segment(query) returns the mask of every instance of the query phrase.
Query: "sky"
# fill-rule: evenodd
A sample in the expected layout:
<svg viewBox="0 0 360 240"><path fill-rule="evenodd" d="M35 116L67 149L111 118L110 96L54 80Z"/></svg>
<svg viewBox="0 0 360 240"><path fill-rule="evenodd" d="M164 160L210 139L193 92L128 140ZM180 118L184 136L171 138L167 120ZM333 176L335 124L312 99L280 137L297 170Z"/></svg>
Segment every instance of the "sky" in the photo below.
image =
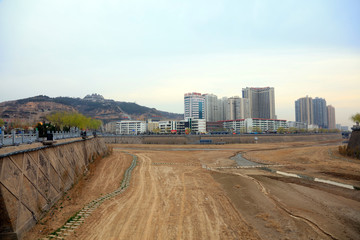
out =
<svg viewBox="0 0 360 240"><path fill-rule="evenodd" d="M135 0L128 1L116 0L0 0L0 102L30 97L38 95L80 97L96 92L108 99L131 102L169 112L184 113L183 96L189 92L212 93L220 97L241 96L244 87L275 87L276 116L280 119L295 120L295 100L305 96L325 98L328 105L335 106L337 123L347 126L353 125L349 118L360 110L360 0L315 0L311 1L285 0Z"/></svg>

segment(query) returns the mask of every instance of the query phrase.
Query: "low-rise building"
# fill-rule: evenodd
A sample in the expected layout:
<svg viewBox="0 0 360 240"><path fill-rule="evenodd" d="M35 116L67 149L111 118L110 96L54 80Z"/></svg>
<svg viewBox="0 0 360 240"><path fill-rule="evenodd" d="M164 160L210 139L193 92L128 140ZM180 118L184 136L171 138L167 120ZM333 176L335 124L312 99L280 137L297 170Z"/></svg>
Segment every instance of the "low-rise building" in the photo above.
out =
<svg viewBox="0 0 360 240"><path fill-rule="evenodd" d="M308 128L308 124L304 122L288 121L288 126L289 128L302 129L306 129Z"/></svg>
<svg viewBox="0 0 360 240"><path fill-rule="evenodd" d="M277 131L278 128L287 128L287 124L286 120L274 119L251 118L250 118L246 118L248 119L242 119L232 120L222 121L225 129L228 129L228 131L235 132L243 133L262 132L268 132Z"/></svg>
<svg viewBox="0 0 360 240"><path fill-rule="evenodd" d="M247 132L246 126L245 119L237 119L235 120L230 120L222 121L223 125L224 128L231 132L238 132L243 133Z"/></svg>
<svg viewBox="0 0 360 240"><path fill-rule="evenodd" d="M204 119L194 119L196 120L192 120L191 123L190 127L193 132L198 133L206 133L206 120Z"/></svg>
<svg viewBox="0 0 360 240"><path fill-rule="evenodd" d="M160 131L159 128L160 130L159 125L159 121L155 120L155 121L151 119L150 118L147 122L147 131L150 132L156 132L157 130Z"/></svg>
<svg viewBox="0 0 360 240"><path fill-rule="evenodd" d="M307 125L307 130L312 131L318 131L319 127L318 125L314 124L309 124L311 125Z"/></svg>
<svg viewBox="0 0 360 240"><path fill-rule="evenodd" d="M247 132L258 132L256 131L266 132L277 131L278 128L287 128L287 122L286 120L274 119L251 118L247 118L249 119L246 119L246 126Z"/></svg>
<svg viewBox="0 0 360 240"><path fill-rule="evenodd" d="M177 126L176 121L169 120L167 121L159 121L159 125L160 133L169 133L173 132L177 130L176 126L176 124Z"/></svg>
<svg viewBox="0 0 360 240"><path fill-rule="evenodd" d="M198 134L199 133L206 133L206 120L204 119L196 119L188 118L184 120L177 121L176 126L176 128L177 132L181 134L190 133L190 132Z"/></svg>
<svg viewBox="0 0 360 240"><path fill-rule="evenodd" d="M117 122L116 127L116 134L127 135L136 135L145 133L147 129L146 128L146 122L142 121L138 121L127 120L123 121Z"/></svg>
<svg viewBox="0 0 360 240"><path fill-rule="evenodd" d="M222 122L218 121L219 122L206 122L206 131L209 132L219 132L224 131L224 126Z"/></svg>
<svg viewBox="0 0 360 240"><path fill-rule="evenodd" d="M288 127L291 128L295 128L301 130L301 129L304 130L315 130L319 128L319 126L314 124L309 124L302 122L288 121L287 124L288 122Z"/></svg>

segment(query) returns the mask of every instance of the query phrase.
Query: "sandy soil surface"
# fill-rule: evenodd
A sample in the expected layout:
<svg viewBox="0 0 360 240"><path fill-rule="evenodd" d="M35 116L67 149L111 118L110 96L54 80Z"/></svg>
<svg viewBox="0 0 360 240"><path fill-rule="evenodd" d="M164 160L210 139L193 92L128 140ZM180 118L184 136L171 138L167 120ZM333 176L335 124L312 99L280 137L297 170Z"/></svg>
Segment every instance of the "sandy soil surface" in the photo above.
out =
<svg viewBox="0 0 360 240"><path fill-rule="evenodd" d="M114 154L97 162L92 168L88 176L71 190L43 220L28 234L26 240L43 237L52 229L60 227L69 217L86 203L96 198L102 193L110 192L119 186L123 171L130 165L131 157L121 151L125 150L138 156L138 164L133 172L129 188L123 193L105 202L92 213L67 239L360 239L360 195L358 190L352 190L296 178L286 177L258 169L223 169L217 168L236 166L235 161L229 158L239 152L257 163L283 165L275 167L284 171L305 174L313 177L318 176L336 181L360 186L360 160L339 157L336 152L337 147L330 143L303 143L259 144L239 144L218 146L210 145L172 145L114 145ZM212 170L203 168L204 164Z"/></svg>
<svg viewBox="0 0 360 240"><path fill-rule="evenodd" d="M199 158L205 155L201 152L193 154L174 152L146 152L133 150L132 153L138 156L139 164L133 178L130 189L123 195L115 198L108 204L102 206L73 235L73 239L258 239L257 235L242 218L229 199L207 171L201 168ZM169 164L156 165L152 163L167 163ZM170 163L177 163L175 166Z"/></svg>
<svg viewBox="0 0 360 240"><path fill-rule="evenodd" d="M89 170L82 179L55 204L41 221L25 235L24 239L36 239L50 234L61 226L87 203L109 192L113 191L120 186L125 169L129 167L132 160L132 157L119 151L106 158L96 160L89 165Z"/></svg>
<svg viewBox="0 0 360 240"><path fill-rule="evenodd" d="M291 173L301 174L336 181L360 187L360 167L359 169L360 160L342 157L338 153L338 146L311 146L307 147L290 148L282 149L278 149L263 151L248 151L243 154L244 157L253 161L268 164L282 164L282 167L272 167L274 169Z"/></svg>

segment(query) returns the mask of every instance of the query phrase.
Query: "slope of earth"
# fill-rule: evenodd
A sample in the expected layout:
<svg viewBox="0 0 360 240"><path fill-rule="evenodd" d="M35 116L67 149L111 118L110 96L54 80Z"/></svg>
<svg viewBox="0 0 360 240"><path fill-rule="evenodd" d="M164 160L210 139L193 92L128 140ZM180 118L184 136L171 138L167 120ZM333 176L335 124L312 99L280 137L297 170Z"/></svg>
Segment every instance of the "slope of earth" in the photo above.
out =
<svg viewBox="0 0 360 240"><path fill-rule="evenodd" d="M64 104L52 102L45 101L37 102L28 102L20 104L15 101L7 102L0 103L0 118L5 120L10 119L24 119L24 121L35 122L41 120L45 116L50 113L56 111L75 111L74 107L64 105Z"/></svg>
<svg viewBox="0 0 360 240"><path fill-rule="evenodd" d="M115 152L117 153L102 159L98 159L89 165L89 170L87 173L68 193L53 206L44 218L40 220L40 222L25 235L23 239L36 239L49 234L53 232L63 224L86 204L92 200L97 198L109 192L111 192L120 186L123 176L125 170L129 167L132 160L131 156L128 155L121 152Z"/></svg>

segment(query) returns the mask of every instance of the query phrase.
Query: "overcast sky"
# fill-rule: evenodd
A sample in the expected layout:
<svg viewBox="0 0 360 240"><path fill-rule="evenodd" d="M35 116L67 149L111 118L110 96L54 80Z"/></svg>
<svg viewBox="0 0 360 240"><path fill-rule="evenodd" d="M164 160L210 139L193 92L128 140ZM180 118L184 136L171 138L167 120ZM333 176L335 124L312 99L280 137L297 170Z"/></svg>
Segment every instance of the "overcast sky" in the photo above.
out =
<svg viewBox="0 0 360 240"><path fill-rule="evenodd" d="M276 113L279 119L295 120L294 100L306 96L326 98L327 103L335 106L337 124L352 125L349 117L360 110L360 0L272 0L261 1L251 0L130 0L0 0L0 102L39 95L81 97L91 93L98 93L109 99L132 102L166 111L183 113L183 94L189 92L212 93L220 97L241 96L242 87L275 87Z"/></svg>

